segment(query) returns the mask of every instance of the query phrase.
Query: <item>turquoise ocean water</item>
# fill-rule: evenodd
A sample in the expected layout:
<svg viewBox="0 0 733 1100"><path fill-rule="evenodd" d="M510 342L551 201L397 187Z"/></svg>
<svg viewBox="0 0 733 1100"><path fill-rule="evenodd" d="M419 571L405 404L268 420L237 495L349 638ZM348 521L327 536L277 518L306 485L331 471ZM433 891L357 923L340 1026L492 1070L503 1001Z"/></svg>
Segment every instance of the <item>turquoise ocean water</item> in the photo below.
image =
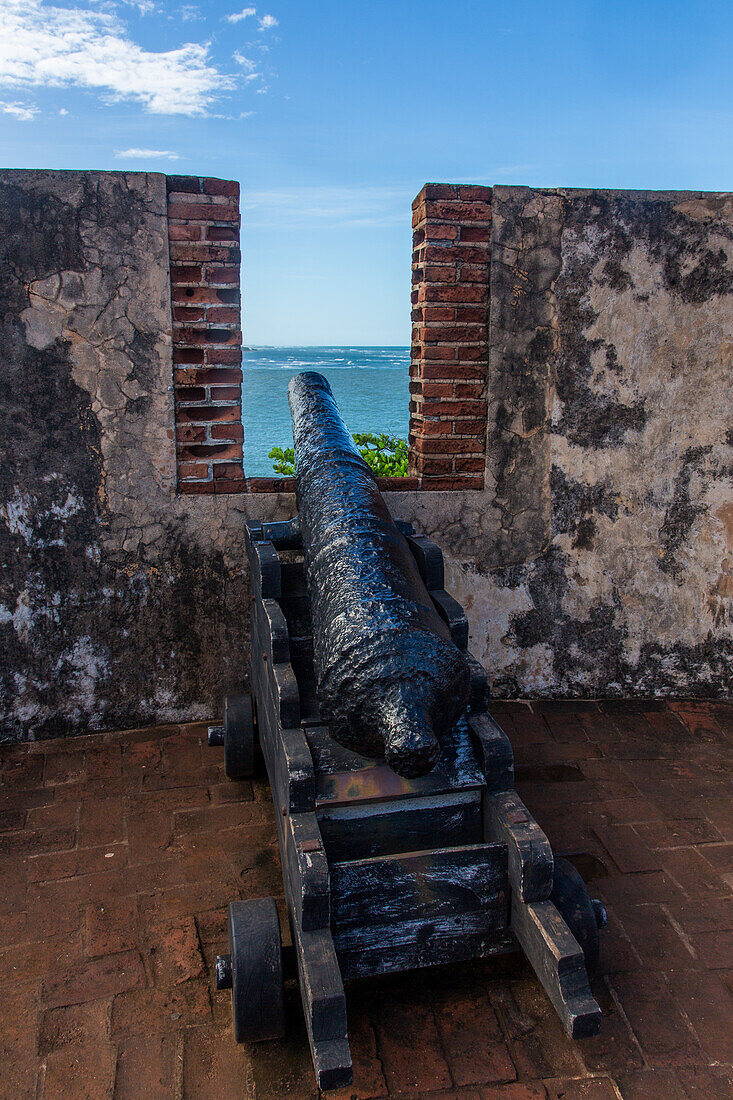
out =
<svg viewBox="0 0 733 1100"><path fill-rule="evenodd" d="M407 438L409 414L409 347L260 347L244 351L243 376L244 468L248 476L273 476L272 462L267 456L273 446L292 446L292 431L287 396L289 378L302 371L315 370L328 378L343 417L351 432L372 431Z"/></svg>

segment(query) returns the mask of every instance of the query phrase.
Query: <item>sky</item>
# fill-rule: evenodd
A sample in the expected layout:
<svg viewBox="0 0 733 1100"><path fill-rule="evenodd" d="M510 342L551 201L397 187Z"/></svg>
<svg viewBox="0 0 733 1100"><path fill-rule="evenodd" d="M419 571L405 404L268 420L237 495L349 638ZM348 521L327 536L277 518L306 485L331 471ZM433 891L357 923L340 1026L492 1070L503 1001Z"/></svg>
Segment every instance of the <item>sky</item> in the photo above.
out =
<svg viewBox="0 0 733 1100"><path fill-rule="evenodd" d="M371 0L269 0L263 7L219 0L184 4L151 0L0 0L0 164L4 167L154 171L238 179L242 186L243 305L245 342L251 345L408 344L410 327L410 203L425 181L655 189L733 190L733 3L666 0L540 0Z"/></svg>

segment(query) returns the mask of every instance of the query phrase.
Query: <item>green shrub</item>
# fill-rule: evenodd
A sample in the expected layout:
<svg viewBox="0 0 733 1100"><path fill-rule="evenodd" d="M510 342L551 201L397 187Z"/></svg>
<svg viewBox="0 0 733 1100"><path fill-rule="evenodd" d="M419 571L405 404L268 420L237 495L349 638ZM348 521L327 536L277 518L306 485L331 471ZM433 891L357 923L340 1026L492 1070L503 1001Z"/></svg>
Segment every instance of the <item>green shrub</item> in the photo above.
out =
<svg viewBox="0 0 733 1100"><path fill-rule="evenodd" d="M393 477L408 476L408 448L406 440L381 433L354 433L353 437L361 456L378 477ZM294 447L281 448L276 446L271 449L268 457L273 460L273 468L275 473L281 476L293 476L295 472L294 463Z"/></svg>

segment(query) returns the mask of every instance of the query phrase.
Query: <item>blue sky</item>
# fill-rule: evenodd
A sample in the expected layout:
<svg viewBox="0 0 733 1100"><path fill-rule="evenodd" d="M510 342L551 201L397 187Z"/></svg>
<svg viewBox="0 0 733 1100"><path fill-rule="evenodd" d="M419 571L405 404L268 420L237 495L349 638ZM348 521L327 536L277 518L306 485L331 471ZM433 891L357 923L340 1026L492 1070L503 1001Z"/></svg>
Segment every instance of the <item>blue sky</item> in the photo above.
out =
<svg viewBox="0 0 733 1100"><path fill-rule="evenodd" d="M251 344L406 344L409 340L410 202L425 181L724 190L733 188L732 93L733 4L704 2L506 2L471 0L340 0L273 0L264 6L214 2L0 0L0 163L9 167L148 170L238 178L243 188L244 310L245 341Z"/></svg>

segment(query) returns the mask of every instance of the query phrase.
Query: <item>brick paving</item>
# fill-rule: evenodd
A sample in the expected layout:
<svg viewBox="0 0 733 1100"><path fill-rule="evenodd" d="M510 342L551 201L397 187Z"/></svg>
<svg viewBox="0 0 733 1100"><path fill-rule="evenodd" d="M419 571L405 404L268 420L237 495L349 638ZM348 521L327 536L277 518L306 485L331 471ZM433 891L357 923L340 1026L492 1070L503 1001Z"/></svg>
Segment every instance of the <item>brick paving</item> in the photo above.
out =
<svg viewBox="0 0 733 1100"><path fill-rule="evenodd" d="M495 713L515 746L518 790L558 850L571 853L610 912L594 991L606 1015L600 1036L576 1044L567 1039L533 973L521 957L355 984L347 990L355 1081L337 1099L382 1097L445 1100L716 1100L733 1096L733 807L730 779L733 708L722 703L496 704ZM0 805L0 1096L3 1100L241 1100L312 1099L316 1093L296 988L288 990L289 1034L284 1041L244 1049L232 1042L229 995L212 993L212 960L225 946L225 912L232 898L282 894L273 816L266 782L229 783L224 777L222 751L207 748L203 723L3 748Z"/></svg>

